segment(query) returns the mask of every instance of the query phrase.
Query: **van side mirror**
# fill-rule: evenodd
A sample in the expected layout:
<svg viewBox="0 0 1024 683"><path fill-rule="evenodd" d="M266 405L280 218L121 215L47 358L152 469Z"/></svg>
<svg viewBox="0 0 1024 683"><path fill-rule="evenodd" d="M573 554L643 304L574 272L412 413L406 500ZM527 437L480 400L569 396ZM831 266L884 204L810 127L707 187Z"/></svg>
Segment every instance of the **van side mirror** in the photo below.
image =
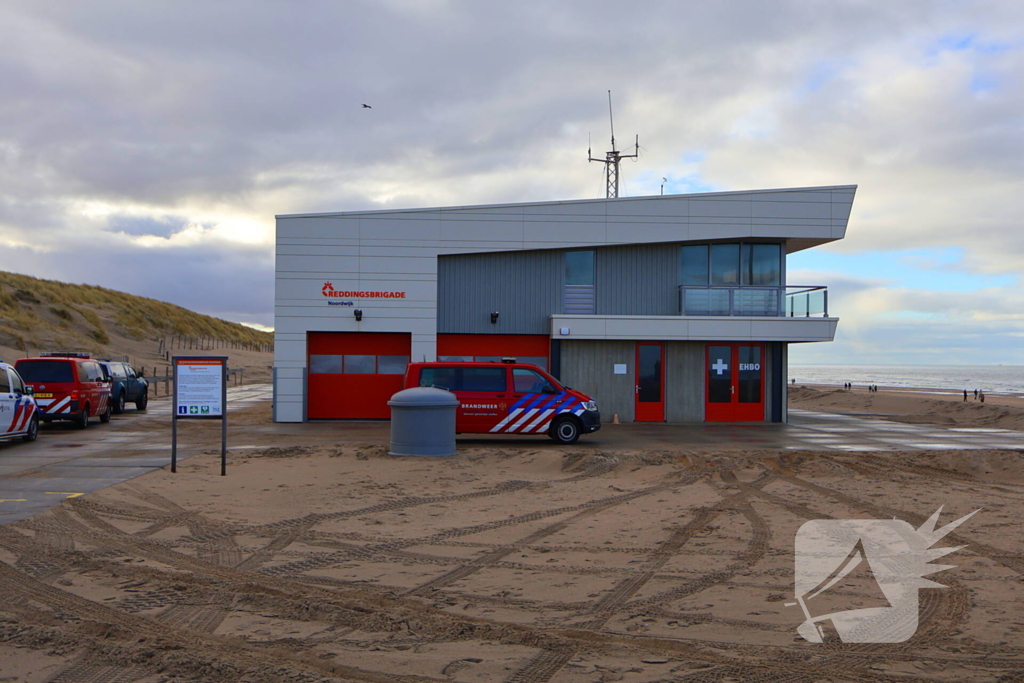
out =
<svg viewBox="0 0 1024 683"><path fill-rule="evenodd" d="M145 376L145 372L144 368L140 368L137 372L137 377L142 378L146 377Z"/></svg>
<svg viewBox="0 0 1024 683"><path fill-rule="evenodd" d="M29 386L25 386L23 391L25 396L26 395L31 396L35 393L33 387Z"/></svg>
<svg viewBox="0 0 1024 683"><path fill-rule="evenodd" d="M549 384L546 384L543 388L541 393L548 394L556 394L560 392Z"/></svg>

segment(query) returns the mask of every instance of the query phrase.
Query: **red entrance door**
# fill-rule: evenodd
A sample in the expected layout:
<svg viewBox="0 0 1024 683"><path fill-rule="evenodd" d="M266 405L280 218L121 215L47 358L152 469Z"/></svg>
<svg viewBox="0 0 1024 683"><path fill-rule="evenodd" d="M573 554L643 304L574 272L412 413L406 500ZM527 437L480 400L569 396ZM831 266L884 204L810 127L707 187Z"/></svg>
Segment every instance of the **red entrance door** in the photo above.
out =
<svg viewBox="0 0 1024 683"><path fill-rule="evenodd" d="M660 342L638 342L636 346L636 362L635 421L665 421L664 404L664 344Z"/></svg>
<svg viewBox="0 0 1024 683"><path fill-rule="evenodd" d="M760 344L708 344L706 356L706 403L705 420L711 422L764 421L764 389L763 385L764 367L764 347Z"/></svg>

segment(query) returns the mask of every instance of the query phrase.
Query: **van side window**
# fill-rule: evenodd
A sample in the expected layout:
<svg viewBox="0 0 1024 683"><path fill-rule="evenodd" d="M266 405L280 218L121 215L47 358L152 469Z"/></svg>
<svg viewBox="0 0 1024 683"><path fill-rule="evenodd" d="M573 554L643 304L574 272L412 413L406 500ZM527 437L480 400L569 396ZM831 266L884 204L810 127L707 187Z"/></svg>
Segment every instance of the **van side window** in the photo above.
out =
<svg viewBox="0 0 1024 683"><path fill-rule="evenodd" d="M490 367L466 367L461 369L463 373L461 387L462 391L487 392L505 392L507 387L506 369L501 367L494 368Z"/></svg>
<svg viewBox="0 0 1024 683"><path fill-rule="evenodd" d="M460 384L458 381L458 369L453 367L427 367L421 369L419 386L431 387L431 386L445 389L449 391L455 391L460 389Z"/></svg>
<svg viewBox="0 0 1024 683"><path fill-rule="evenodd" d="M550 392L557 393L555 387L546 379L538 373L532 370L521 368L514 368L513 373L514 391L517 393L540 393L546 390Z"/></svg>
<svg viewBox="0 0 1024 683"><path fill-rule="evenodd" d="M10 393L11 388L6 368L0 367L0 393Z"/></svg>

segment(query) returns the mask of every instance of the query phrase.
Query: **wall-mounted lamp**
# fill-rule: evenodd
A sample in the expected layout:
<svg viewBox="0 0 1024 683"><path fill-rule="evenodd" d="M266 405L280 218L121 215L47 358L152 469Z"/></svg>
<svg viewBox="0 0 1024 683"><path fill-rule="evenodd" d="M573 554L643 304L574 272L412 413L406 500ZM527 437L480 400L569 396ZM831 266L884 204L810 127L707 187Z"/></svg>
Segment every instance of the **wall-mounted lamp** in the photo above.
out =
<svg viewBox="0 0 1024 683"><path fill-rule="evenodd" d="M359 309L355 309L354 312L354 316L356 321L358 322L362 320L363 315L363 311Z"/></svg>
<svg viewBox="0 0 1024 683"><path fill-rule="evenodd" d="M493 311L490 315L490 320L491 324L497 324L500 314L498 311Z"/></svg>

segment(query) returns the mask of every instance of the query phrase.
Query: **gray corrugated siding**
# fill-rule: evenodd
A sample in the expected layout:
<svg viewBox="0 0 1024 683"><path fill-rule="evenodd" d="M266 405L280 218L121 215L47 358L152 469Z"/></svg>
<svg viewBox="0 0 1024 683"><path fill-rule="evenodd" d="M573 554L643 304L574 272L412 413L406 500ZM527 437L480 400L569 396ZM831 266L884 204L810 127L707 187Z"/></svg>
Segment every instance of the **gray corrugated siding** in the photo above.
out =
<svg viewBox="0 0 1024 683"><path fill-rule="evenodd" d="M605 315L678 315L679 253L679 244L653 244L596 249L595 276L597 313Z"/></svg>
<svg viewBox="0 0 1024 683"><path fill-rule="evenodd" d="M444 256L438 258L438 332L472 334L550 334L549 316L561 311L563 287L563 258L561 250L533 251ZM492 310L501 313L497 324L489 323Z"/></svg>
<svg viewBox="0 0 1024 683"><path fill-rule="evenodd" d="M569 312L577 303L590 305L570 297L564 284L564 250L539 250L534 251L442 256L438 260L438 333L455 333L549 334L549 315ZM678 315L678 244L655 244L595 249L594 313L612 315ZM492 310L500 313L498 325L489 324Z"/></svg>

